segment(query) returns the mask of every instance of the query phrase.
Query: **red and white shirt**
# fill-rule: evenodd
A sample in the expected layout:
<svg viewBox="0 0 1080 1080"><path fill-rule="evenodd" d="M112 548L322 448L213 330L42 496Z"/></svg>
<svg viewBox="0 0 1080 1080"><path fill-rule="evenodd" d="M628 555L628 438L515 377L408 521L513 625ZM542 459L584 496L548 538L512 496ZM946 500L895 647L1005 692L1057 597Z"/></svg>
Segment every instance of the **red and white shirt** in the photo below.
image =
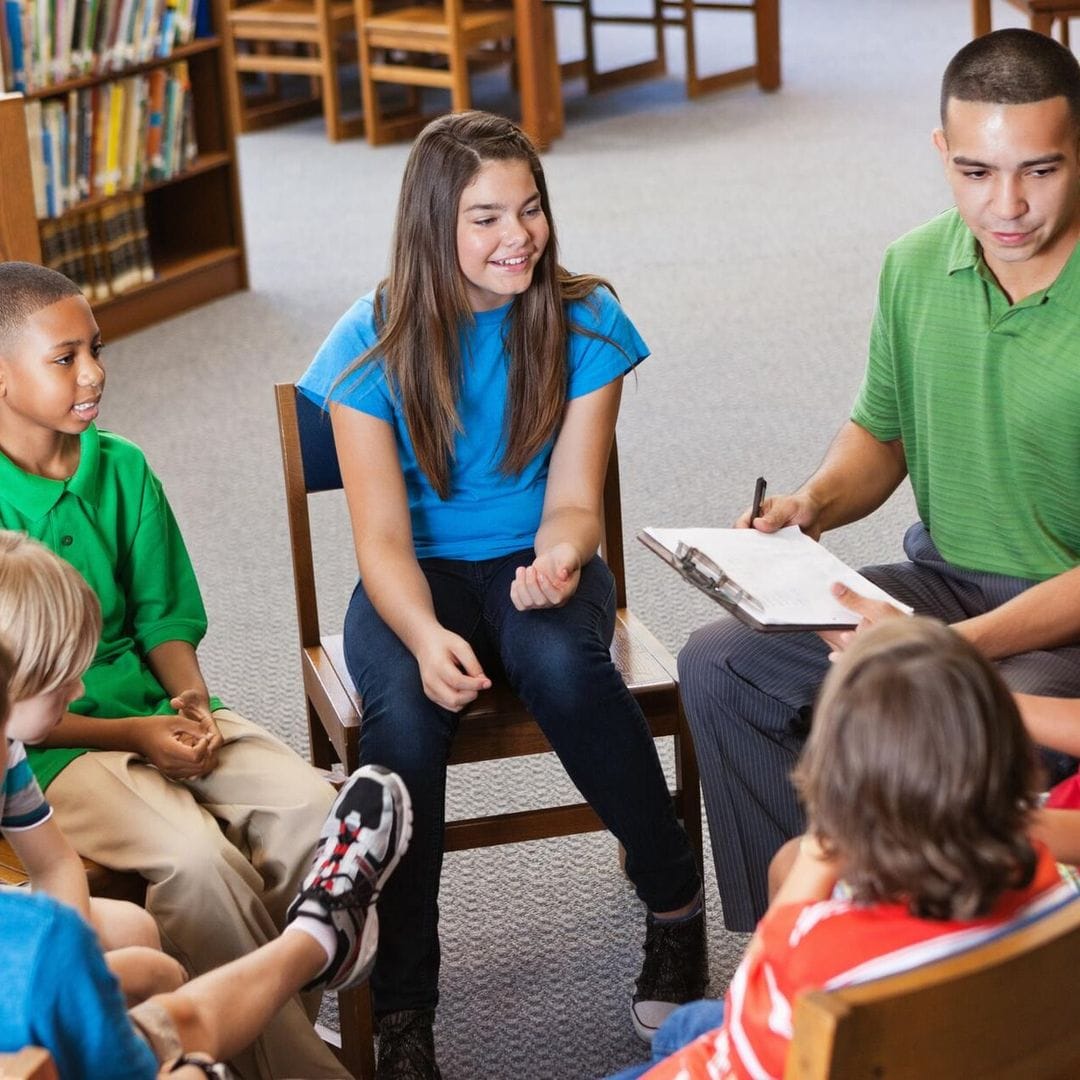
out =
<svg viewBox="0 0 1080 1080"><path fill-rule="evenodd" d="M915 918L900 904L861 905L847 898L788 905L769 912L759 924L760 946L745 957L734 977L725 1000L724 1026L706 1034L649 1070L643 1080L760 1080L782 1078L792 1034L794 1002L800 992L810 989L835 989L891 975L961 952L1016 929L1078 898L1075 889L1062 881L1054 861L1042 845L1036 844L1038 862L1034 879L1026 889L1005 892L988 916L974 921L943 921Z"/></svg>

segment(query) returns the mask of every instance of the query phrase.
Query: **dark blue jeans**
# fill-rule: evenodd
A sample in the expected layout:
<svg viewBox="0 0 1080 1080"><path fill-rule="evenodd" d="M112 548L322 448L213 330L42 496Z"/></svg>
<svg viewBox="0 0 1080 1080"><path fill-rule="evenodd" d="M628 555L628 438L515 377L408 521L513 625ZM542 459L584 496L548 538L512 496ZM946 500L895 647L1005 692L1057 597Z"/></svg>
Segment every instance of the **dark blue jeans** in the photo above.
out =
<svg viewBox="0 0 1080 1080"><path fill-rule="evenodd" d="M609 649L614 627L614 581L606 565L596 557L583 568L577 592L563 608L518 612L508 597L517 566L530 565L536 555L529 549L496 559L474 562L440 559L421 560L440 624L469 641L488 675L504 674L545 733L573 782L626 850L626 873L650 911L672 910L692 901L701 883L687 835L677 822L653 740L640 710L611 661ZM446 767L458 715L436 705L425 696L415 658L381 619L358 582L345 619L346 664L365 703L360 738L360 761L390 767L402 777L413 799L414 831L410 847L385 887L378 904L380 931L378 959L371 983L377 1015L438 1004L438 890L443 855Z"/></svg>

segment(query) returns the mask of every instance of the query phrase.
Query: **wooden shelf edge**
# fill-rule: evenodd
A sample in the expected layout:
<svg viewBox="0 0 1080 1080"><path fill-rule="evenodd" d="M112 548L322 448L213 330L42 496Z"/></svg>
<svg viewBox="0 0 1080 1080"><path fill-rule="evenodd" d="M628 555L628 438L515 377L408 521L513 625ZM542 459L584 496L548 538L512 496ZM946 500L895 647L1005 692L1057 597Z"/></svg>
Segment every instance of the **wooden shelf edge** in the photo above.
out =
<svg viewBox="0 0 1080 1080"><path fill-rule="evenodd" d="M126 335L213 300L247 288L247 270L243 250L235 246L229 246L160 264L154 281L134 288L116 297L92 305L104 339Z"/></svg>
<svg viewBox="0 0 1080 1080"><path fill-rule="evenodd" d="M199 154L189 167L169 178L148 182L137 187L120 191L112 195L102 195L92 196L72 206L54 218L46 217L37 219L39 224L53 220L62 220L68 217L106 205L116 199L129 195L146 194L208 172L228 166L232 163L232 157L226 150L203 154Z"/></svg>
<svg viewBox="0 0 1080 1080"><path fill-rule="evenodd" d="M157 57L140 63L128 65L118 70L105 73L81 76L61 82L40 87L25 93L26 100L40 100L65 95L69 92L115 81L150 71L219 48L221 43L220 36L214 36L199 38L187 44L178 47L166 57Z"/></svg>

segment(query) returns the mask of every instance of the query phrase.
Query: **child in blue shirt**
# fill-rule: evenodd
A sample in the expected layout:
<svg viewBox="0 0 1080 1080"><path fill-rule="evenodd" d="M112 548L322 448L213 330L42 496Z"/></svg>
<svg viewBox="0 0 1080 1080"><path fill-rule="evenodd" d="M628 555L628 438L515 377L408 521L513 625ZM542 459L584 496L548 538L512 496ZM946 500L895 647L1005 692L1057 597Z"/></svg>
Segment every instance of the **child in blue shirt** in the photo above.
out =
<svg viewBox="0 0 1080 1080"><path fill-rule="evenodd" d="M626 871L647 909L646 957L631 1007L634 1026L647 1039L675 1004L701 995L707 978L700 880L689 840L676 819L648 726L609 657L615 614L613 577L599 557L601 492L619 407L623 376L649 354L646 346L604 281L561 269L543 170L531 143L511 121L472 111L440 118L420 133L405 167L389 276L339 320L298 386L330 413L350 512L360 576L345 619L345 660L364 704L360 759L385 762L402 776L415 798L415 839L380 908L383 936L372 985L380 1035L378 1079L438 1077L432 1033L439 965L437 897L443 849L446 765L458 714L501 672L535 717L575 784L626 849Z"/></svg>

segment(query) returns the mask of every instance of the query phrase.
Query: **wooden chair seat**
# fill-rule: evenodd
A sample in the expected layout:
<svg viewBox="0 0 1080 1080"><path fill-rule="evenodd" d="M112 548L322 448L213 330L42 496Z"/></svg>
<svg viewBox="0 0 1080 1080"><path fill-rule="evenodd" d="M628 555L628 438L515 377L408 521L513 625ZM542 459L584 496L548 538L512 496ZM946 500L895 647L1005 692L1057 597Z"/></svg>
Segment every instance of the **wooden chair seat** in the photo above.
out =
<svg viewBox="0 0 1080 1080"><path fill-rule="evenodd" d="M417 33L448 38L453 28L446 22L441 9L428 6L411 6L372 16L367 21L368 33L373 44L380 44L379 39L388 34L410 34ZM511 9L501 8L488 8L463 12L459 25L461 33L468 38L473 36L494 37L512 36L514 29L514 17ZM409 48L408 44L387 46Z"/></svg>
<svg viewBox="0 0 1080 1080"><path fill-rule="evenodd" d="M87 873L89 889L92 896L130 901L141 906L145 903L146 880L137 874L112 870L84 857L82 861ZM0 884L15 887L25 887L29 885L29 877L7 839L0 835Z"/></svg>
<svg viewBox="0 0 1080 1080"><path fill-rule="evenodd" d="M319 21L310 3L305 0L258 0L231 11L227 17L230 25L243 27L246 34L254 28L265 23L282 24L299 27L316 27ZM331 21L348 25L353 16L353 6L349 0L328 4Z"/></svg>

